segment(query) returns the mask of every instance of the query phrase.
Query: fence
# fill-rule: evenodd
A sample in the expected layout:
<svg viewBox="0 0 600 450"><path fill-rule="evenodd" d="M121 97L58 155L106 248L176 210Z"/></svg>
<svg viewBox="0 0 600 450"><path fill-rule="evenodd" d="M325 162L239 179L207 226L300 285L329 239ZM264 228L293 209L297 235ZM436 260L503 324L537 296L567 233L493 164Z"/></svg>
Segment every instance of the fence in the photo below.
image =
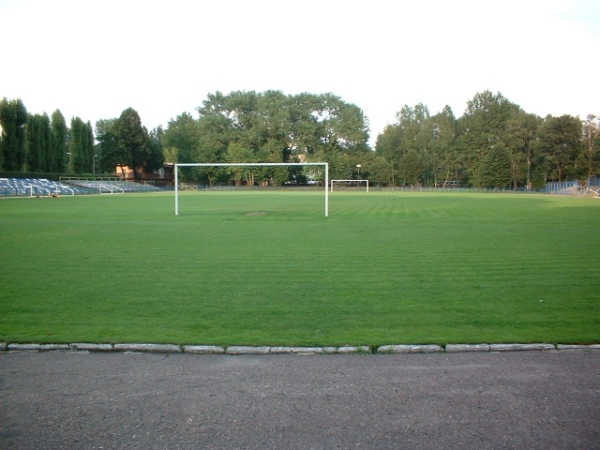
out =
<svg viewBox="0 0 600 450"><path fill-rule="evenodd" d="M583 184L578 181L552 182L547 183L544 192L549 194L560 195L577 195L575 196L594 195L599 196L600 184L600 176L589 177Z"/></svg>

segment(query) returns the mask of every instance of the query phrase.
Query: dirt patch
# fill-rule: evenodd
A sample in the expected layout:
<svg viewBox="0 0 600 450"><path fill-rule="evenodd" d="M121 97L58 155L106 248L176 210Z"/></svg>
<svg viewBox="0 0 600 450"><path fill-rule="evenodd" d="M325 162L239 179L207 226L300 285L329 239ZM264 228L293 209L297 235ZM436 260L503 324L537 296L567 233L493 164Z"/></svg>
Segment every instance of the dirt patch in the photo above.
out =
<svg viewBox="0 0 600 450"><path fill-rule="evenodd" d="M255 212L251 212L246 214L249 216L256 216L265 215L266 213L267 212L257 211Z"/></svg>

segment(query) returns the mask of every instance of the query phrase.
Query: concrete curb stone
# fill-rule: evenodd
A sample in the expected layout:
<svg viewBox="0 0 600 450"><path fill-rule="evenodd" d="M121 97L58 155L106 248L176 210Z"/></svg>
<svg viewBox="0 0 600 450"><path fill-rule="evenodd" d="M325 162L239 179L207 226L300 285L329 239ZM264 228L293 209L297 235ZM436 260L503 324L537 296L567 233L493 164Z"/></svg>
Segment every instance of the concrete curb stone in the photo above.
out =
<svg viewBox="0 0 600 450"><path fill-rule="evenodd" d="M400 344L396 345L384 345L377 348L376 352L380 354L404 354L404 353L408 354L409 352L410 346L408 345L403 345Z"/></svg>
<svg viewBox="0 0 600 450"><path fill-rule="evenodd" d="M181 347L177 345L171 344L115 344L113 347L115 351L126 351L139 352L162 353L181 353L182 351Z"/></svg>
<svg viewBox="0 0 600 450"><path fill-rule="evenodd" d="M481 352L534 351L565 350L600 350L600 344L579 345L575 344L552 344L544 343L522 344L517 343L503 344L447 344L443 346L432 344L421 345L407 344L384 345L377 347L374 352L370 346L316 347L270 346L231 346L227 347L208 345L186 345L182 346L173 344L137 344L133 343L109 344L78 343L60 344L12 343L0 342L0 351L63 351L67 350L94 352L112 352L116 351L125 352L166 353L209 354L246 355L289 354L307 355L324 354L395 354Z"/></svg>
<svg viewBox="0 0 600 450"><path fill-rule="evenodd" d="M422 345L406 345L400 344L398 345L386 345L378 347L377 353L387 354L386 353L398 354L419 353L439 353L444 351L443 347L434 344Z"/></svg>
<svg viewBox="0 0 600 450"><path fill-rule="evenodd" d="M571 350L576 349L574 350L583 349L600 349L600 344L584 345L563 344L557 344L556 347L559 350Z"/></svg>
<svg viewBox="0 0 600 450"><path fill-rule="evenodd" d="M69 344L43 344L41 345L40 346L40 351L53 351L70 350L71 348Z"/></svg>
<svg viewBox="0 0 600 450"><path fill-rule="evenodd" d="M368 354L372 353L372 351L370 347L366 346L342 346L337 349L337 353L342 354Z"/></svg>
<svg viewBox="0 0 600 450"><path fill-rule="evenodd" d="M557 349L561 350L586 349L587 347L587 345L583 345L565 344L557 344Z"/></svg>
<svg viewBox="0 0 600 450"><path fill-rule="evenodd" d="M320 354L324 353L324 352L322 347L290 347L290 352L293 354L305 355L316 354Z"/></svg>
<svg viewBox="0 0 600 450"><path fill-rule="evenodd" d="M203 345L184 345L183 348L184 353L197 354L225 354L225 348L219 346Z"/></svg>
<svg viewBox="0 0 600 450"><path fill-rule="evenodd" d="M445 347L445 351L449 353L462 352L490 352L490 344L447 344Z"/></svg>
<svg viewBox="0 0 600 450"><path fill-rule="evenodd" d="M550 344L541 343L537 344L490 344L490 351L515 351L538 350L552 350L556 349L555 344Z"/></svg>
<svg viewBox="0 0 600 450"><path fill-rule="evenodd" d="M411 350L410 353L439 353L444 351L444 348L439 345L436 345L433 344L429 345L425 345L411 346Z"/></svg>
<svg viewBox="0 0 600 450"><path fill-rule="evenodd" d="M328 346L327 347L323 347L323 354L334 354L339 353L339 348Z"/></svg>
<svg viewBox="0 0 600 450"><path fill-rule="evenodd" d="M8 344L7 349L9 351L39 351L42 345L38 344Z"/></svg>
<svg viewBox="0 0 600 450"><path fill-rule="evenodd" d="M303 355L326 354L333 354L338 353L339 349L335 347L328 346L324 347L271 347L269 352L273 354L282 353L287 353Z"/></svg>
<svg viewBox="0 0 600 450"><path fill-rule="evenodd" d="M231 346L226 349L225 353L229 355L243 355L247 354L256 355L260 355L269 354L270 350L270 347L260 346Z"/></svg>
<svg viewBox="0 0 600 450"><path fill-rule="evenodd" d="M74 350L81 351L89 351L96 352L94 351L105 352L109 352L114 350L112 344L104 344L82 343L74 343L70 344L70 348Z"/></svg>
<svg viewBox="0 0 600 450"><path fill-rule="evenodd" d="M274 347L270 347L269 349L269 353L272 354L291 354L292 352L292 348L287 346L276 346Z"/></svg>

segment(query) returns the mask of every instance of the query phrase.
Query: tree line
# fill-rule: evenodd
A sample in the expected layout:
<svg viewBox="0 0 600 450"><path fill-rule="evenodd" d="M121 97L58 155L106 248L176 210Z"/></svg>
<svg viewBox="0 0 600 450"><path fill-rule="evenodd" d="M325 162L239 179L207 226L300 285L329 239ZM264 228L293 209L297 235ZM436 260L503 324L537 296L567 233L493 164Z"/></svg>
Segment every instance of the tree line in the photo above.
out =
<svg viewBox="0 0 600 450"><path fill-rule="evenodd" d="M433 116L425 105L405 106L397 113L395 122L387 127L377 136L374 150L370 147L368 122L361 109L332 94L309 94L286 95L279 91L236 91L228 94L210 93L197 109L197 118L186 112L171 120L165 130L159 127L148 132L135 109L128 108L117 118L98 120L94 134L90 123L75 117L68 128L59 109L50 116L28 113L20 100L3 100L0 104L0 125L2 129L0 144L0 169L8 171L91 173L113 173L116 167L134 168L134 173L159 169L166 162L329 162L331 178L346 179L365 178L378 185L441 186L461 186L508 188L537 188L549 181L584 179L597 175L600 161L600 121L591 114L583 121L570 115L541 117L528 113L499 93L481 92L469 100L463 116L456 118L449 106ZM227 183L280 185L286 183L305 183L310 179L320 180L322 173L291 167L186 168L181 175L187 181L210 185Z"/></svg>
<svg viewBox="0 0 600 450"><path fill-rule="evenodd" d="M431 115L425 105L404 106L397 115L397 122L389 126L377 137L375 152L394 164L394 183L416 185L446 185L450 182L477 187L527 188L540 187L549 181L582 180L597 175L600 161L600 124L597 117L590 115L583 122L578 118L569 115L540 117L526 112L519 106L511 102L501 94L486 91L476 94L468 103L464 115L456 119L450 108L446 107L439 113Z"/></svg>
<svg viewBox="0 0 600 450"><path fill-rule="evenodd" d="M4 98L0 103L0 125L2 129L0 140L0 169L9 172L68 173L92 173L92 169L94 150L94 138L92 126L89 121L85 123L80 117L74 117L71 121L70 128L67 127L65 119L60 110L56 110L50 117L46 114L29 114L21 100L8 100Z"/></svg>
<svg viewBox="0 0 600 450"><path fill-rule="evenodd" d="M92 175L98 173L111 173L118 167L143 168L150 171L162 167L164 160L160 138L160 129L149 132L141 124L141 120L137 112L131 108L126 109L118 119L99 120L96 125L96 137L90 121L85 122L79 117L72 117L69 128L60 110L56 110L50 118L47 114L29 114L20 99L10 100L4 98L0 103L0 125L2 132L0 139L0 169L5 172L16 173L22 172L64 174L79 174ZM138 176L138 171L134 169L134 177Z"/></svg>
<svg viewBox="0 0 600 450"><path fill-rule="evenodd" d="M169 160L182 162L273 163L296 162L329 162L333 176L351 175L354 162L368 157L377 158L368 145L368 125L362 111L354 105L346 103L332 94L317 95L305 93L294 95L285 95L278 91L269 91L262 93L237 91L225 95L219 92L210 95L198 109L198 120L186 112L168 123L163 142ZM236 183L280 185L286 183L306 183L309 177L317 179L324 175L297 168L273 167L251 168L203 168L184 170L182 176L188 180L211 185L232 182Z"/></svg>

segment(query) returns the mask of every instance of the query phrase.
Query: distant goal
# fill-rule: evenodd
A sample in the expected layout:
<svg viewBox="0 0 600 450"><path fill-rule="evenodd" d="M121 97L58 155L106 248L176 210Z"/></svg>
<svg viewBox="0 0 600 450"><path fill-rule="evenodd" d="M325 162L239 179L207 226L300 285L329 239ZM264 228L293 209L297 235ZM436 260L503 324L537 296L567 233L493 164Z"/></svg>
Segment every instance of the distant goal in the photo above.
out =
<svg viewBox="0 0 600 450"><path fill-rule="evenodd" d="M328 196L329 176L329 170L328 163L322 162L313 162L311 163L178 163L174 164L174 175L175 207L175 215L179 216L179 192L178 169L180 167L261 167L292 166L323 166L325 174L324 183L324 194L325 204L324 213L327 218L329 214L329 200Z"/></svg>
<svg viewBox="0 0 600 450"><path fill-rule="evenodd" d="M369 180L367 179L332 179L330 183L330 189L332 193L334 190L334 184L337 183L357 183L360 187L361 183L365 183L366 191L367 192L369 192Z"/></svg>

